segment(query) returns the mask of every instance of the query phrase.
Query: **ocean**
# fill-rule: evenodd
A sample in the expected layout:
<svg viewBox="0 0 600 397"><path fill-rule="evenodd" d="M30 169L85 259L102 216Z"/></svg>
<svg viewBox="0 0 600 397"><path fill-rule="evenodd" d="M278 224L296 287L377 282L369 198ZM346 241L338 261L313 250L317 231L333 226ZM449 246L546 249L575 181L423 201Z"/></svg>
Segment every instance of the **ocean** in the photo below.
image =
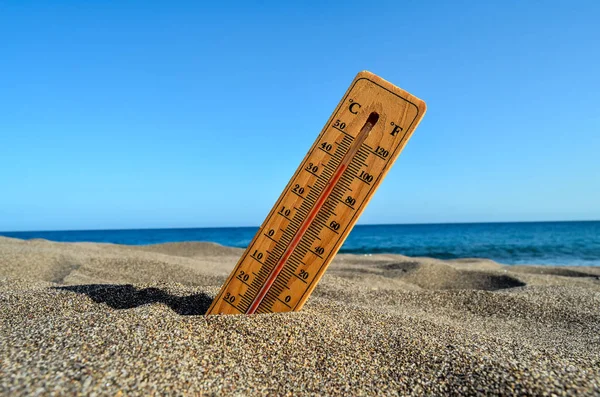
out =
<svg viewBox="0 0 600 397"><path fill-rule="evenodd" d="M600 221L581 222L530 222L508 223L432 224L392 225L356 225L342 247L341 252L359 254L393 253L411 256L423 256L443 259L466 258L487 258L506 264L534 264L584 266L600 266ZM0 232L0 235L24 239L39 238L62 242L91 242L141 245L171 242L196 241L207 241L229 246L245 248L257 231L257 227L114 230L11 232Z"/></svg>

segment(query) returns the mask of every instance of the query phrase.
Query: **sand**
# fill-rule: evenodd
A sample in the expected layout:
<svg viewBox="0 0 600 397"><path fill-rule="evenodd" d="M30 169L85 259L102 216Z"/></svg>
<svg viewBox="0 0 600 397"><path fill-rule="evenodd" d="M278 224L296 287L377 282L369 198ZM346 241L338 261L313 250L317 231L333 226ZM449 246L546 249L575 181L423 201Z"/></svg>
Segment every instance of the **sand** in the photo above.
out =
<svg viewBox="0 0 600 397"><path fill-rule="evenodd" d="M0 237L0 393L4 395L166 395L276 395L503 394L600 394L600 268L528 266L506 266L487 260L469 259L450 261L392 255L355 256L339 254L301 313L204 317L206 309L243 250L206 243L167 244L139 247L87 243L69 244L37 240L25 241Z"/></svg>

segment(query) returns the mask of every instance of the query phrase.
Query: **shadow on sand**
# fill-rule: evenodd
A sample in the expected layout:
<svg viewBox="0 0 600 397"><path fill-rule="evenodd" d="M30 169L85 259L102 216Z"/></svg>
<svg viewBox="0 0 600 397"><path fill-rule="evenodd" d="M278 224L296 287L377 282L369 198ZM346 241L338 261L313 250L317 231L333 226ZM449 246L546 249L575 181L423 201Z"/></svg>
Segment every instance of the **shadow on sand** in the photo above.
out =
<svg viewBox="0 0 600 397"><path fill-rule="evenodd" d="M138 289L131 285L91 284L89 285L82 285L55 287L55 289L73 292L88 295L95 303L104 303L115 309L129 309L148 304L155 303L162 303L168 306L175 312L181 315L204 315L212 303L212 299L209 295L202 293L182 297L173 295L158 288L150 288Z"/></svg>

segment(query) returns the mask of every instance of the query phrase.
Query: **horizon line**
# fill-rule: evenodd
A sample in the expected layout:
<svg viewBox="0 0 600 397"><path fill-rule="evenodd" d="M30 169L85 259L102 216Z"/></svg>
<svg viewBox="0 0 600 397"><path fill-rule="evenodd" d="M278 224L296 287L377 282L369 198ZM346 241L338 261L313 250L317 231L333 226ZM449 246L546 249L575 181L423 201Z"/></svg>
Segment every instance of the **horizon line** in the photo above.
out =
<svg viewBox="0 0 600 397"><path fill-rule="evenodd" d="M260 228L260 225L256 226L215 226L193 227L158 227L136 228L119 228L97 229L66 229L44 230L22 230L12 231L8 230L0 231L0 233L26 233L49 232L75 232L98 231L132 231L155 230L179 230L202 229L214 229L237 228ZM404 223L384 223L362 224L357 224L354 226L406 226L429 225L464 225L487 224L499 224L522 223L564 223L587 222L600 222L600 219L590 219L588 220L551 220L529 221L491 221L469 222L426 222Z"/></svg>

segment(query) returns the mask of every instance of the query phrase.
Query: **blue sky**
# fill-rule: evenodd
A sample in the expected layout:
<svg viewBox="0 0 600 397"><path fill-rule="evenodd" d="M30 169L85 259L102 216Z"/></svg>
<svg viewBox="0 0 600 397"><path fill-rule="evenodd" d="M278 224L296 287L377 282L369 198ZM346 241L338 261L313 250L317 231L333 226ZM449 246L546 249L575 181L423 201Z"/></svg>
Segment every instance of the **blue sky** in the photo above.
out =
<svg viewBox="0 0 600 397"><path fill-rule="evenodd" d="M50 2L0 1L0 231L259 225L357 72L368 69L425 100L429 108L425 118L361 218L360 223L414 223L600 219L600 3L595 1L385 2L228 2L74 1Z"/></svg>

